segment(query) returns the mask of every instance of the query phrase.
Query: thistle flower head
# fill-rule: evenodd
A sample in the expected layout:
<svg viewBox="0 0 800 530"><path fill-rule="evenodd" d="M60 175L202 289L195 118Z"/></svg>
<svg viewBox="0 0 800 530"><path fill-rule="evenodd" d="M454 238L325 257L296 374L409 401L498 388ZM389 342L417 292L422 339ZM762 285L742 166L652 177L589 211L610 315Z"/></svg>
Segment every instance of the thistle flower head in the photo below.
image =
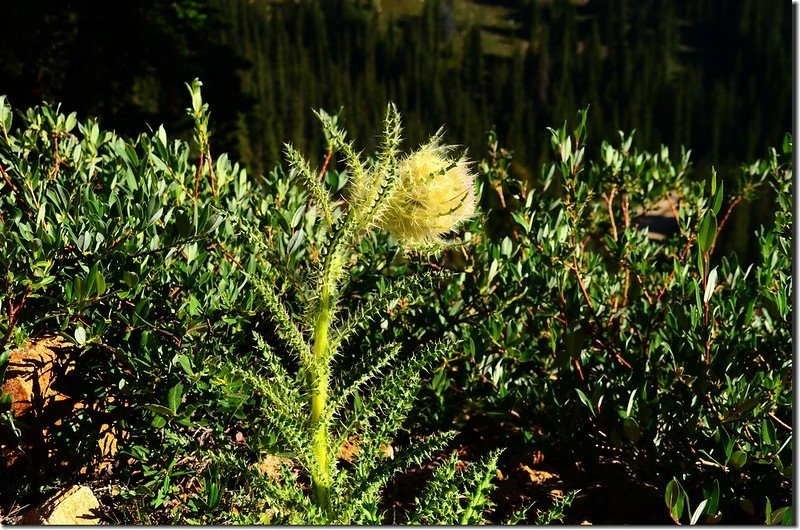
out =
<svg viewBox="0 0 800 530"><path fill-rule="evenodd" d="M449 157L453 147L441 145L438 134L428 143L402 160L397 167L397 183L393 194L378 224L392 234L407 248L418 249L434 247L446 243L442 236L455 229L472 217L475 211L474 177L464 156L456 159Z"/></svg>

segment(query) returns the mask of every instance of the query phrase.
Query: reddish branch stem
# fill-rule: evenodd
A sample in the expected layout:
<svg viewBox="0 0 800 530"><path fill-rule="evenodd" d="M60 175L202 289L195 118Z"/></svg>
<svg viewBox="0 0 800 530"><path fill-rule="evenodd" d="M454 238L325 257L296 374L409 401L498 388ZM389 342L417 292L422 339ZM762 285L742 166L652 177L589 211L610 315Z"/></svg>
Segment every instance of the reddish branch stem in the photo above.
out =
<svg viewBox="0 0 800 530"><path fill-rule="evenodd" d="M207 163L209 170L210 183L212 191L212 195L215 196L217 195L217 192L215 184L215 175L213 165L213 157L211 156L210 145L206 144L206 150L208 154L207 159Z"/></svg>
<svg viewBox="0 0 800 530"><path fill-rule="evenodd" d="M319 177L320 181L324 176L326 173L329 164L332 157L333 152L332 148L328 150L323 165L320 171Z"/></svg>
<svg viewBox="0 0 800 530"><path fill-rule="evenodd" d="M670 273L667 279L659 291L655 299L655 302L659 302L666 291L669 285L674 277L675 271L674 266L673 269ZM687 254L691 247L692 238L688 238L686 244L679 257L679 259L682 263L685 259Z"/></svg>
<svg viewBox="0 0 800 530"><path fill-rule="evenodd" d="M14 192L18 192L18 190L14 184L12 182L8 176L6 172L2 166L0 166L0 173L2 176L4 180L11 189Z"/></svg>
<svg viewBox="0 0 800 530"><path fill-rule="evenodd" d="M29 289L21 295L16 303L10 299L8 301L8 326L1 342L0 345L4 346L9 340L12 334L18 319L18 313L24 306L31 291Z"/></svg>
<svg viewBox="0 0 800 530"><path fill-rule="evenodd" d="M198 163L195 177L195 181L194 200L197 201L199 194L199 183L202 169L205 164L205 153L202 149L200 153L200 158Z"/></svg>
<svg viewBox="0 0 800 530"><path fill-rule="evenodd" d="M575 274L577 280L581 291L584 298L590 310L594 313L594 309L593 304L589 296L581 275L580 275L576 256L573 253L573 265L572 269Z"/></svg>
<svg viewBox="0 0 800 530"><path fill-rule="evenodd" d="M713 253L717 241L723 229L726 225L733 211L738 204L743 200L743 196L737 196L730 202L722 219L719 223L717 229L714 240L709 251L709 254Z"/></svg>
<svg viewBox="0 0 800 530"><path fill-rule="evenodd" d="M606 204L610 221L611 226L612 234L614 241L618 241L618 233L617 229L614 215L613 210L613 201L617 191L616 186L611 189L609 194L606 198Z"/></svg>
<svg viewBox="0 0 800 530"><path fill-rule="evenodd" d="M781 420L772 412L769 412L768 415L771 418L779 424L790 431L792 431L792 427Z"/></svg>

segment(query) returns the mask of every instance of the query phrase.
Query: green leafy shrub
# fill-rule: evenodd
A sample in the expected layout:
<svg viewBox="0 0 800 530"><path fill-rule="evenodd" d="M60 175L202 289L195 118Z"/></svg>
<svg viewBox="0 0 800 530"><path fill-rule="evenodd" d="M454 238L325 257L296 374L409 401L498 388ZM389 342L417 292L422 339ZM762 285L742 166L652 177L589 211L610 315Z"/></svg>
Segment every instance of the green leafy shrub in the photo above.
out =
<svg viewBox="0 0 800 530"><path fill-rule="evenodd" d="M467 256L453 257L454 282L440 284L441 297L406 317L410 327L426 329L431 335L449 334L443 322L456 322L463 350L435 374L434 388L450 414L461 406L472 413L514 410L528 419L528 427L539 426L554 443L582 459L598 458L598 447L606 447L632 465L636 474L665 488L674 476L706 500L699 521L714 521L737 509L738 501L789 500L792 451L791 414L792 372L791 297L791 139L787 137L781 155L772 149L769 158L743 167L740 176L694 180L686 150L674 161L665 147L655 153L636 150L632 135L621 134L619 144L602 143L589 160L585 143L586 110L582 112L572 134L564 127L550 131L558 162L544 167L533 187L509 178L511 155L490 139L490 156L481 166L482 203L487 215L470 225L464 238L473 241ZM736 255L720 256L713 253L718 237L736 204L753 198L766 181L773 187L778 206L774 227L762 227L757 236L761 254L754 265L740 264ZM648 237L647 214L660 202L677 220L672 233L660 239Z"/></svg>
<svg viewBox="0 0 800 530"><path fill-rule="evenodd" d="M420 191L440 180L456 185L451 191L431 187L438 199L416 215L424 227L409 234L410 220L403 219L399 239L409 248L431 249L446 244L439 235L472 213L472 180L463 161L451 162L436 138L407 159L399 156L400 117L391 106L387 115L385 146L377 159L362 162L331 117L321 113L331 143L348 161L348 173L330 172L321 183L297 151L287 148L292 174L277 170L257 183L224 156L211 160L207 106L202 103L199 81L190 85L197 154L184 141L168 141L164 128L130 141L45 107L29 110L15 134L10 106L1 103L4 141L0 153L4 179L2 184L3 304L4 354L27 339L60 333L75 342L81 371L92 373L75 398L108 404L102 417L79 417L67 423L71 434L61 438L61 449L79 452L83 437L90 436L109 415L126 432L121 468L128 481L121 490L122 507L109 516L140 521L335 522L380 522L384 516L377 504L390 476L429 457L453 436L449 431L413 444L413 451L388 458L382 456L409 409L426 362L441 355L446 343L434 345L414 360L390 368L400 346L390 343L372 351L356 369L346 361L334 367L334 354L388 304L404 293L418 291L423 279L401 278L364 304L342 311L340 290L347 277L345 266L356 258L363 237L381 225L392 232L400 221L382 223L389 210L395 220L412 211L418 196L408 196L409 185ZM424 503L445 502L456 522L481 522L497 455L457 475L474 493L433 482L410 520L432 522L437 515ZM39 462L42 482L15 485L32 499L73 475L95 455L86 450L63 476L46 476L45 462ZM266 478L253 468L269 454L289 455L302 477ZM357 439L358 453L346 468L337 459L342 444ZM348 209L338 193L349 179L355 191ZM441 482L456 474L455 459L436 472ZM428 156L422 171L403 171L419 154ZM290 351L300 356L297 368L284 366ZM4 413L13 434L18 434L11 413ZM312 481L314 496L305 491L304 480ZM278 326L261 317L266 309ZM317 289L307 290L304 275ZM295 299L283 295L292 286Z"/></svg>
<svg viewBox="0 0 800 530"><path fill-rule="evenodd" d="M357 156L334 117L320 112L328 143L322 178L292 149L286 150L291 168L254 178L223 154L213 160L207 110L197 82L191 85L194 146L168 137L163 128L128 140L45 106L14 117L5 99L0 100L0 370L12 349L27 340L58 334L74 343L78 377L69 391L79 400L103 404L99 414L82 408L54 432L70 466L55 471L50 460L30 458L1 491L23 502L34 502L67 480L91 481L100 488L110 521L156 523L350 522L477 523L486 519L498 454L492 452L463 472L454 456L437 467L413 510L395 512L381 502L390 476L442 453L454 433L443 427L465 415L519 412L530 441L534 427L576 455L611 450L666 493L665 513L683 522L713 521L759 503L768 522L788 522L792 449L791 414L791 139L765 160L744 167L740 176L694 181L687 151L674 160L665 148L654 154L637 150L630 135L587 152L584 111L573 134L564 127L551 132L558 163L544 167L534 186L510 178L511 156L491 139L488 158L479 165L481 215L466 224L465 248L452 247L437 233L391 232L391 222L362 214L384 199L400 162L398 117L389 109L383 148L369 161ZM758 232L759 257L752 266L713 251L735 205L752 198L768 181L778 204L774 224ZM114 471L122 490L113 493L106 479L81 470L96 454L85 443L109 422L125 431ZM645 213L668 196L678 221L673 234L660 241L648 238ZM35 418L11 416L3 397L2 444L13 444L35 425ZM575 496L546 512L514 514L513 522L561 520ZM424 250L443 245L442 259L429 264L403 251L403 246ZM449 163L434 168L444 174L460 164L444 152ZM353 199L356 189L375 191L373 199ZM436 215L470 216L449 205ZM359 448L355 457L340 457L345 444ZM371 189L362 175L390 185ZM343 171L336 168L335 151L345 159ZM329 344L311 356L325 333ZM403 217L402 207L384 219ZM418 392L424 405L410 405Z"/></svg>
<svg viewBox="0 0 800 530"><path fill-rule="evenodd" d="M177 415L183 367L199 366L214 346L233 343L254 312L255 296L245 289L232 257L218 240L234 241L232 225L225 220L224 212L243 210L261 216L287 189L259 196L241 168L222 155L214 162L218 193L212 195L206 174L196 192L198 169L190 162L191 148L183 141L169 140L163 128L130 141L103 130L93 120L78 124L75 114L65 116L49 106L28 110L14 130L11 106L0 99L2 134L0 141L0 261L3 273L0 282L0 333L5 360L11 349L29 339L58 334L70 339L80 351L75 360L80 377L68 393L87 403L112 401L99 418L82 411L58 432L62 450L74 449L72 473L92 458L92 451L77 451L86 436L94 435L102 422L114 421L131 434L129 458L162 457L155 442L167 420L186 420L192 413L184 409ZM51 470L48 461L36 461L30 471L19 476L39 476ZM54 477L22 484L22 490L54 486ZM145 430L151 420L156 430Z"/></svg>

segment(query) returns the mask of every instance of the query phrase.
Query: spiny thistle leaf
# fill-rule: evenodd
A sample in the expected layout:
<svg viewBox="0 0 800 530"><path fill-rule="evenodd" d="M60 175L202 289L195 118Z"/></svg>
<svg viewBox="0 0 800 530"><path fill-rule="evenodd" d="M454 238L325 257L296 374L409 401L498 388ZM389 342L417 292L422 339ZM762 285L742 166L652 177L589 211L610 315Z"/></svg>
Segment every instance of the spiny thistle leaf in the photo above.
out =
<svg viewBox="0 0 800 530"><path fill-rule="evenodd" d="M292 349L295 354L299 356L301 360L309 359L311 354L307 344L301 332L292 319L283 303L279 299L277 294L267 280L255 275L248 275L252 284L263 298L272 318L276 324L276 332L280 338L286 342Z"/></svg>
<svg viewBox="0 0 800 530"><path fill-rule="evenodd" d="M479 524L484 521L483 512L492 505L487 495L495 488L490 481L496 472L500 451L494 451L482 460L473 464L466 470L459 474L457 470L458 454L454 452L449 460L437 468L434 473L409 520L410 524L439 524L460 525Z"/></svg>
<svg viewBox="0 0 800 530"><path fill-rule="evenodd" d="M299 401L298 396L290 391L291 387L281 388L250 370L231 365L231 372L242 378L253 387L254 391L263 396L262 408L266 414L264 418L272 431L288 444L290 449L304 465L311 458L307 448L303 408L304 404Z"/></svg>
<svg viewBox="0 0 800 530"><path fill-rule="evenodd" d="M315 114L322 124L325 135L329 138L334 148L344 155L346 166L351 175L351 181L354 186L362 186L366 178L366 169L359 154L355 152L352 142L347 142L345 131L336 125L330 115L321 113L314 111Z"/></svg>
<svg viewBox="0 0 800 530"><path fill-rule="evenodd" d="M290 166L297 170L300 175L303 179L307 187L317 202L323 210L324 215L327 226L331 227L333 223L332 204L330 195L323 187L319 179L306 160L292 145L287 143L285 146L286 156Z"/></svg>
<svg viewBox="0 0 800 530"><path fill-rule="evenodd" d="M267 344L261 334L254 332L254 337L258 347L262 354L267 368L270 375L269 377L274 385L284 389L287 394L289 393L291 388L299 382L294 377L290 376L271 346Z"/></svg>
<svg viewBox="0 0 800 530"><path fill-rule="evenodd" d="M375 439L377 445L383 443L400 428L410 409L421 384L420 373L432 358L439 358L443 350L449 347L449 342L439 342L430 347L421 354L415 356L405 362L393 372L380 379L376 385L368 386L362 393L362 405L359 412L353 411L344 421L335 447L340 447L348 437L358 432L365 433L365 439ZM372 425L372 420L378 420Z"/></svg>
<svg viewBox="0 0 800 530"><path fill-rule="evenodd" d="M472 525L484 522L483 514L486 508L490 507L492 504L487 495L496 488L492 483L492 479L496 477L498 458L502 451L498 450L491 453L479 462L471 466L463 480L467 487L468 502L459 520L459 525Z"/></svg>
<svg viewBox="0 0 800 530"><path fill-rule="evenodd" d="M396 358L401 346L399 343L393 343L381 347L377 355L369 361L369 368L348 384L339 385L339 387L345 389L342 393L333 399L328 414L331 418L341 411L346 404L349 398L359 391L363 386L379 377L382 373L385 367Z"/></svg>
<svg viewBox="0 0 800 530"><path fill-rule="evenodd" d="M386 485L391 478L415 465L420 465L429 460L433 457L455 438L456 431L443 431L414 442L413 448L398 451L394 458L359 458L350 474L350 483L342 486L348 488L347 497L354 500L349 508L352 517L356 517L355 508L360 505L368 505L379 500ZM352 524L360 524L355 519Z"/></svg>
<svg viewBox="0 0 800 530"><path fill-rule="evenodd" d="M261 258L267 266L272 268L279 273L282 280L287 281L290 287L296 290L301 291L304 285L304 281L300 276L296 268L289 267L286 262L286 256L281 256L273 245L268 244L263 233L262 233L250 222L243 219L239 219L239 223L248 241L254 248L256 258Z"/></svg>
<svg viewBox="0 0 800 530"><path fill-rule="evenodd" d="M282 463L281 468L282 480L276 480L270 477L261 477L254 486L261 494L267 512L271 514L270 524L309 525L317 525L326 523L325 514L315 505L299 486L289 467Z"/></svg>
<svg viewBox="0 0 800 530"><path fill-rule="evenodd" d="M421 274L410 275L395 279L385 289L369 299L348 316L337 330L335 330L331 341L333 350L338 350L341 344L347 341L355 331L364 327L378 315L387 309L389 305L403 297L409 296L422 291L424 286L430 286L433 282L434 273L427 271Z"/></svg>
<svg viewBox="0 0 800 530"><path fill-rule="evenodd" d="M351 188L350 196L356 208L362 208L372 200L383 184L389 182L395 176L400 152L400 145L402 132L400 115L395 106L390 103L385 114L383 137L376 161L370 169L367 179L364 183L364 187L355 186Z"/></svg>

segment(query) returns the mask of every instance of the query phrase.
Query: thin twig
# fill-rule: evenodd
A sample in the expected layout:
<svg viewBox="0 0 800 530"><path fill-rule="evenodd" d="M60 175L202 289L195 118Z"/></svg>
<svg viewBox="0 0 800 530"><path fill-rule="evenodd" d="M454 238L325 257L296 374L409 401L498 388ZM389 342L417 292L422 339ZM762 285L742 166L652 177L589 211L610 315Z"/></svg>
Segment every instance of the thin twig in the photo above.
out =
<svg viewBox="0 0 800 530"><path fill-rule="evenodd" d="M621 195L621 205L623 214L623 218L624 228L630 228L631 224L629 212L629 197L627 193L623 191Z"/></svg>
<svg viewBox="0 0 800 530"><path fill-rule="evenodd" d="M322 179L325 175L329 164L333 154L333 149L329 148L326 155L324 162L319 174L319 179L322 180Z"/></svg>
<svg viewBox="0 0 800 530"><path fill-rule="evenodd" d="M644 286L644 283L642 278L640 274L637 273L636 276L637 280L639 283L642 289L642 293L645 297L647 299L648 303L652 305L653 304L653 300L651 296L647 290Z"/></svg>
<svg viewBox="0 0 800 530"><path fill-rule="evenodd" d="M582 278L579 272L577 259L574 253L573 256L573 265L571 268L575 274L577 280L583 296L588 306L594 315L594 309L593 304L589 296L586 288Z"/></svg>
<svg viewBox="0 0 800 530"><path fill-rule="evenodd" d="M29 289L21 295L16 303L9 299L8 302L8 325L2 339L0 346L4 346L10 339L18 319L18 313L24 306L31 290Z"/></svg>
<svg viewBox="0 0 800 530"><path fill-rule="evenodd" d="M58 134L54 134L54 164L49 175L49 179L52 180L57 176L60 168L61 163L61 159L59 153L59 143L58 145L59 138Z"/></svg>
<svg viewBox="0 0 800 530"><path fill-rule="evenodd" d="M210 183L212 191L212 195L215 196L217 195L217 192L215 184L215 175L213 165L213 158L211 155L210 145L207 141L206 146L206 150L208 154L207 159L207 163L209 170Z"/></svg>
<svg viewBox="0 0 800 530"><path fill-rule="evenodd" d="M12 182L8 176L1 164L0 167L0 173L7 184L12 190L14 193L18 192L18 190L16 187Z"/></svg>
<svg viewBox="0 0 800 530"><path fill-rule="evenodd" d="M608 318L606 322L605 327L608 328L611 324L613 322L615 313L616 313L619 306L619 299L615 298Z"/></svg>
<svg viewBox="0 0 800 530"><path fill-rule="evenodd" d="M609 194L605 199L611 226L612 234L614 241L618 241L618 233L617 229L614 215L613 210L613 201L617 190L615 185L611 190Z"/></svg>
<svg viewBox="0 0 800 530"><path fill-rule="evenodd" d="M200 158L198 163L195 177L195 181L194 200L196 202L198 198L199 194L199 183L202 170L205 163L205 151L201 150L200 154Z"/></svg>
<svg viewBox="0 0 800 530"><path fill-rule="evenodd" d="M768 415L771 418L775 421L780 425L790 431L792 431L792 427L781 420L772 412L769 412Z"/></svg>
<svg viewBox="0 0 800 530"><path fill-rule="evenodd" d="M704 294L707 289L709 261L710 261L710 252L707 251L702 254L703 261L702 282L702 287ZM705 344L705 351L704 360L706 365L710 365L710 358L711 338L713 331L713 327L712 325L710 330L709 328ZM704 307L704 326L709 326L709 300L704 300L703 309Z"/></svg>
<svg viewBox="0 0 800 530"><path fill-rule="evenodd" d="M718 230L717 235L720 233L728 221L731 214L734 208L743 200L743 196L737 196L732 200L727 209L725 214L720 222L718 226Z"/></svg>
<svg viewBox="0 0 800 530"><path fill-rule="evenodd" d="M713 253L715 247L719 237L723 229L727 223L733 210L743 199L741 195L736 197L730 202L722 219L718 225L714 240L709 250L709 254Z"/></svg>
<svg viewBox="0 0 800 530"><path fill-rule="evenodd" d="M623 215L624 227L626 230L630 228L629 201L629 197L627 193L623 192L621 196L621 203ZM627 306L629 289L630 287L630 268L625 264L625 274L623 292L621 305L623 308Z"/></svg>
<svg viewBox="0 0 800 530"><path fill-rule="evenodd" d="M630 286L630 269L626 263L625 268L625 275L623 292L621 305L623 308L627 306L628 301L628 297Z"/></svg>
<svg viewBox="0 0 800 530"><path fill-rule="evenodd" d="M655 299L656 302L659 302L665 293L669 285L674 277L675 271L674 266L667 279L660 289ZM686 244L679 257L679 259L681 262L685 259L687 254L691 247L692 238L691 237L687 240Z"/></svg>
<svg viewBox="0 0 800 530"><path fill-rule="evenodd" d="M574 365L582 382L585 382L585 378L578 358L577 357L573 359L573 361Z"/></svg>
<svg viewBox="0 0 800 530"><path fill-rule="evenodd" d="M222 242L217 241L217 242L212 243L212 246L216 246L222 250L223 254L228 261L236 265L240 270L244 271L245 269L241 264L227 249Z"/></svg>
<svg viewBox="0 0 800 530"><path fill-rule="evenodd" d="M679 212L673 200L672 199L671 194L668 193L666 198L670 207L670 209L681 232L683 235L683 231L680 226L680 219Z"/></svg>

